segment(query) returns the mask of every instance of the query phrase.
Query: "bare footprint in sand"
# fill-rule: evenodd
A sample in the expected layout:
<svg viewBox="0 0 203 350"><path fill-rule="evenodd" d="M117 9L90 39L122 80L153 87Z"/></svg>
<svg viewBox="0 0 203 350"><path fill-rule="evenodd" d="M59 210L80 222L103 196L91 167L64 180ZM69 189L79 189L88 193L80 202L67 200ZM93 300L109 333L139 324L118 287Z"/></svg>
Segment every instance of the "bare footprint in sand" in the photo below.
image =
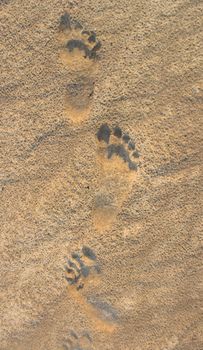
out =
<svg viewBox="0 0 203 350"><path fill-rule="evenodd" d="M71 80L67 85L65 93L65 114L72 122L77 123L87 120L90 114L94 91L94 87L98 66L98 52L102 44L97 40L95 31L84 30L81 24L78 21L72 20L66 12L61 18L59 28L59 33L58 37L60 42L60 59L65 68L67 68Z"/></svg>
<svg viewBox="0 0 203 350"><path fill-rule="evenodd" d="M79 335L75 332L70 330L69 335L65 341L64 340L63 349L66 350L94 350L94 349L91 336L87 332L83 332L83 333Z"/></svg>
<svg viewBox="0 0 203 350"><path fill-rule="evenodd" d="M65 278L68 283L68 297L75 301L84 313L85 313L89 320L94 326L94 328L99 330L103 332L111 333L115 331L117 325L114 321L114 314L109 306L94 298L94 293L99 287L101 281L100 280L101 268L96 256L93 250L87 246L83 246L79 252L75 252L70 255L66 260L65 271ZM90 290L90 288L93 292L93 296ZM89 292L87 291L89 288Z"/></svg>
<svg viewBox="0 0 203 350"><path fill-rule="evenodd" d="M98 145L98 160L100 171L99 186L100 190L95 197L93 207L93 223L96 229L100 231L108 229L113 223L124 201L128 195L136 178L136 175L140 164L138 160L140 156L140 154L136 147L135 143L127 133L123 133L120 127L117 126L112 129L106 124L102 124L97 133Z"/></svg>
<svg viewBox="0 0 203 350"><path fill-rule="evenodd" d="M85 281L91 275L99 274L100 272L100 267L97 261L96 255L95 254L92 249L84 245L81 251L82 252L76 252L72 253L70 258L67 259L65 267L66 274L65 277L69 285L71 285L75 286L77 290L81 289L84 287Z"/></svg>

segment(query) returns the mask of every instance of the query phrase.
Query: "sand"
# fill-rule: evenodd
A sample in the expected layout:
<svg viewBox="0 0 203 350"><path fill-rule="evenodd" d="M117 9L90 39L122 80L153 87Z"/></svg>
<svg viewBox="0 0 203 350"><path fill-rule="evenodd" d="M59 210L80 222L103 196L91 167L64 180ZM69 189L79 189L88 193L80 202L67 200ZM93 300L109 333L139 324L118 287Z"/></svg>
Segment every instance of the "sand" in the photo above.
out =
<svg viewBox="0 0 203 350"><path fill-rule="evenodd" d="M202 89L200 59L202 3L197 0L110 0L42 0L0 0L1 71L0 166L0 269L1 273L0 292L0 350L199 350L203 348L202 291L201 201L201 142L202 130L201 115Z"/></svg>

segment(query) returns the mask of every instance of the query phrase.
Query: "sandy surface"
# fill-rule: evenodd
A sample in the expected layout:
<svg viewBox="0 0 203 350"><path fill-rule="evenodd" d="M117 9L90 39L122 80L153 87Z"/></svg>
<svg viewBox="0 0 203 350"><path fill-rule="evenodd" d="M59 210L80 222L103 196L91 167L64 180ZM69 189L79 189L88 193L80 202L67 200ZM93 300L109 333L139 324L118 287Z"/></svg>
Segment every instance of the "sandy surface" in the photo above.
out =
<svg viewBox="0 0 203 350"><path fill-rule="evenodd" d="M195 0L42 0L0 0L1 71L0 168L0 272L0 350L201 350L203 343L200 292L202 288L201 239L201 199L200 195L201 163L201 121L202 85L200 79L201 1Z"/></svg>

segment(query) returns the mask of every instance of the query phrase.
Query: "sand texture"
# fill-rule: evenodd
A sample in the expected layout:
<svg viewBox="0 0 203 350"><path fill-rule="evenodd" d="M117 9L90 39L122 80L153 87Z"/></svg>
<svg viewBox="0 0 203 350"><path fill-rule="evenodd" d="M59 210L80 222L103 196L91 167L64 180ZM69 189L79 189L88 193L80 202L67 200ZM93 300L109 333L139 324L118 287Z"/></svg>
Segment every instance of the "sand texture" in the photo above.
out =
<svg viewBox="0 0 203 350"><path fill-rule="evenodd" d="M0 0L0 64L1 74L0 99L1 103L0 134L0 350L203 350L202 284L202 198L201 194L202 134L201 27L202 1L190 0Z"/></svg>

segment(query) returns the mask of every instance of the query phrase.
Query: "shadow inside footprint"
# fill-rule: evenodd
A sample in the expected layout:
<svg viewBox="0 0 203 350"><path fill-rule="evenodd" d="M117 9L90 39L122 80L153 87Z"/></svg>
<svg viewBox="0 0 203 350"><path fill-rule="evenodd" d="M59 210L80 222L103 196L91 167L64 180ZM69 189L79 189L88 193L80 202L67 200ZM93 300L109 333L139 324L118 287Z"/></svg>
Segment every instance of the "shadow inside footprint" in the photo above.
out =
<svg viewBox="0 0 203 350"><path fill-rule="evenodd" d="M86 246L83 246L82 251L78 253L76 252L72 253L70 258L66 260L65 270L66 272L65 278L67 281L69 285L76 285L77 290L83 289L84 285L84 280L91 274L89 273L94 273L99 274L100 272L100 267L96 260L97 259L95 254L92 249Z"/></svg>
<svg viewBox="0 0 203 350"><path fill-rule="evenodd" d="M60 19L60 23L59 27L60 31L63 31L68 29L69 31L71 28L71 21L70 16L67 12L63 14Z"/></svg>
<svg viewBox="0 0 203 350"><path fill-rule="evenodd" d="M78 335L76 332L72 331L70 331L69 337L64 341L63 348L65 350L91 350L92 348L92 339L88 332L83 332L83 333Z"/></svg>
<svg viewBox="0 0 203 350"><path fill-rule="evenodd" d="M71 18L69 14L65 12L65 14L61 16L60 21L59 27L59 31L67 34L67 39L66 46L66 47L70 53L71 52L75 49L77 49L84 52L84 57L87 58L91 59L95 59L97 55L97 51L101 48L101 42L96 40L96 34L94 31L82 30L83 28L81 24L77 21ZM71 38L68 38L69 37L68 32L72 32L71 31L74 33Z"/></svg>
<svg viewBox="0 0 203 350"><path fill-rule="evenodd" d="M135 144L128 134L123 134L121 128L117 126L113 129L113 134L107 123L101 125L97 133L97 138L99 142L104 141L107 145L106 152L108 160L109 159L110 159L115 155L120 157L126 163L128 163L128 166L130 170L137 170L138 166L133 160L132 157L135 158L139 158L140 154L139 154L138 150L135 150ZM115 138L111 140L111 135ZM133 151L133 153L129 152Z"/></svg>
<svg viewBox="0 0 203 350"><path fill-rule="evenodd" d="M92 296L88 297L88 302L96 308L100 313L103 318L109 321L117 321L119 317L118 312L108 303L105 301L97 299L99 298L91 297Z"/></svg>
<svg viewBox="0 0 203 350"><path fill-rule="evenodd" d="M74 39L72 39L67 43L67 47L69 51L70 52L71 52L76 48L82 51L84 51L85 55L84 57L88 57L91 58L91 52L83 41Z"/></svg>
<svg viewBox="0 0 203 350"><path fill-rule="evenodd" d="M99 129L97 133L97 137L99 141L103 141L107 143L108 145L110 137L111 133L111 131L108 125L109 124L102 124Z"/></svg>

